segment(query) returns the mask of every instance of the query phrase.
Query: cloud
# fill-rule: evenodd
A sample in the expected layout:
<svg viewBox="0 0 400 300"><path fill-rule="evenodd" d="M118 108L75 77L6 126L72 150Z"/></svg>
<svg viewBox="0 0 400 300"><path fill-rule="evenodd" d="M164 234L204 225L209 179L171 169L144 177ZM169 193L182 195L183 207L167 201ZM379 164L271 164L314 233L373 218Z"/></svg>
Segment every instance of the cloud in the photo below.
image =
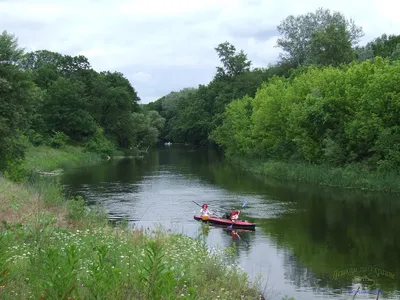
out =
<svg viewBox="0 0 400 300"><path fill-rule="evenodd" d="M134 73L131 77L132 81L135 82L144 83L149 82L150 79L151 81L152 75L144 72L136 72L138 73Z"/></svg>
<svg viewBox="0 0 400 300"><path fill-rule="evenodd" d="M255 67L262 67L276 61L281 49L275 47L278 36L277 26L285 17L314 11L320 6L341 12L348 18L353 18L358 25L362 25L366 34L361 43L364 44L383 33L398 34L395 30L400 27L400 19L396 15L400 8L397 2L389 0L340 0L330 1L310 0L306 1L286 0L206 0L198 1L176 0L165 1L159 0L85 0L61 0L57 1L43 0L32 1L24 0L2 0L0 4L0 27L16 35L21 46L25 47L27 51L45 49L71 55L85 55L96 70L120 71L129 79L144 103L155 100L171 91L207 83L212 79L216 68L220 63L214 48L220 43L226 41L233 43L238 50L243 49Z"/></svg>

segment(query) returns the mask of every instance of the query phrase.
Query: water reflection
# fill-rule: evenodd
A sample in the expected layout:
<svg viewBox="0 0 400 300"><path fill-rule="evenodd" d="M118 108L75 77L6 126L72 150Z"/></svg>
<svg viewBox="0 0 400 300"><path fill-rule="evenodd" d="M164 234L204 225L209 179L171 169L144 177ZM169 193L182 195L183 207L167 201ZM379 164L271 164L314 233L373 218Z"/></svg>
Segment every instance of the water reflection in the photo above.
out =
<svg viewBox="0 0 400 300"><path fill-rule="evenodd" d="M349 292L362 283L364 288L370 291L381 289L386 297L399 290L400 264L400 238L397 232L400 227L400 202L398 198L380 194L320 187L288 182L284 183L251 176L224 162L216 152L209 149L194 149L174 146L151 152L142 161L128 160L112 161L92 167L86 167L65 174L63 180L71 193L83 195L89 204L103 203L112 219L128 218L135 226L152 226L156 223L194 237L203 234L209 244L235 247L237 251L237 261L251 274L262 272L278 292L293 296L297 299L351 299ZM193 218L193 214L198 212L198 208L192 201L209 204L212 211L224 212L247 201L241 217L257 224L256 232L238 232L242 239L233 239L229 230L211 226L207 228ZM400 294L393 294L391 299L398 299ZM367 296L359 293L356 299Z"/></svg>

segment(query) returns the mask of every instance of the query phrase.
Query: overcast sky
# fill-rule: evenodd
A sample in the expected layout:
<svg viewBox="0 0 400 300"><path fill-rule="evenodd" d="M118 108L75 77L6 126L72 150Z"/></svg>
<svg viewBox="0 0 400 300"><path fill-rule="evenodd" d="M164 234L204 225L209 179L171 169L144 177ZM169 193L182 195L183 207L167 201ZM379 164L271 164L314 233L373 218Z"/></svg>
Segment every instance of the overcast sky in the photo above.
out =
<svg viewBox="0 0 400 300"><path fill-rule="evenodd" d="M255 67L264 67L277 60L280 49L275 47L278 33L276 28L283 19L292 14L296 15L314 11L319 7L341 12L348 18L353 18L357 24L363 27L365 34L361 45L382 34L400 34L399 0L270 0L122 0L30 0L0 0L0 31L6 30L18 38L20 46L25 47L27 51L45 49L71 55L85 55L89 60L93 68L98 71L108 70L122 72L130 81L144 103L156 100L162 96L185 87L195 87L199 84L207 84L214 76L216 68L220 63L214 49L220 42L229 41L239 50L243 49Z"/></svg>

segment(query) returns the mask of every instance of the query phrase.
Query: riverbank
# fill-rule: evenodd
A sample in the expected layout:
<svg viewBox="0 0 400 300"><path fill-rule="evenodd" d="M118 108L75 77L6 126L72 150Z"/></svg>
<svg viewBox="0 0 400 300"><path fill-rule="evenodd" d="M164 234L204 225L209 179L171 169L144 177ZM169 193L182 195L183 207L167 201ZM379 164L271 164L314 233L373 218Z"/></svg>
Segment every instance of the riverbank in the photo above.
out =
<svg viewBox="0 0 400 300"><path fill-rule="evenodd" d="M28 150L22 167L28 172L32 171L47 172L51 172L57 170L64 169L80 165L91 164L97 163L103 160L100 154L84 151L83 147L67 145L60 149L56 149L46 146L31 147Z"/></svg>
<svg viewBox="0 0 400 300"><path fill-rule="evenodd" d="M400 176L392 173L383 173L371 172L365 165L351 165L344 167L336 168L320 165L315 165L304 163L299 163L276 161L268 161L243 157L235 156L233 157L227 157L228 161L237 166L241 169L251 173L267 177L283 180L308 183L325 186L345 188L346 189L353 189L400 194Z"/></svg>
<svg viewBox="0 0 400 300"><path fill-rule="evenodd" d="M210 251L201 239L196 240L188 237L163 231L128 230L126 224L111 225L106 219L105 214L101 209L88 209L82 198L65 199L61 187L53 177L44 177L28 183L15 183L0 177L0 248L0 299L52 299L56 298L65 299L209 299L259 299L262 288L259 283L251 283L246 273L229 262L229 250ZM45 171L51 171L63 167L65 163L79 164L79 158L92 157L82 153L80 149L52 150L44 148L28 153L24 168Z"/></svg>

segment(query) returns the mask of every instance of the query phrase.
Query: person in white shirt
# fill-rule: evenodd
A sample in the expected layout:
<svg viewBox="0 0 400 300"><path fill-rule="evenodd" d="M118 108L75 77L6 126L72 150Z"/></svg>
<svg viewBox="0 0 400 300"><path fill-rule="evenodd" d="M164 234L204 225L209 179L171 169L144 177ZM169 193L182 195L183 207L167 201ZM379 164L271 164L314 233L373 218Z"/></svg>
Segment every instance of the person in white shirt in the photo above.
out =
<svg viewBox="0 0 400 300"><path fill-rule="evenodd" d="M208 210L208 206L207 204L203 204L200 212L201 216L211 216L211 212Z"/></svg>

